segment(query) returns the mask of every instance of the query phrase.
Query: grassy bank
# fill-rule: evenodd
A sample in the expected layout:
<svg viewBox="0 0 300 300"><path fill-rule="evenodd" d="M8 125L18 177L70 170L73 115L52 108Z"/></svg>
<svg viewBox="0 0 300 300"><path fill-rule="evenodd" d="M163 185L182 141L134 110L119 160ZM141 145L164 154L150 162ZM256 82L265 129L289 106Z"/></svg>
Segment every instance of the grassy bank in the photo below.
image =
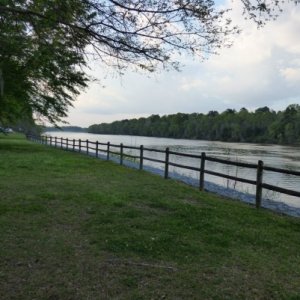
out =
<svg viewBox="0 0 300 300"><path fill-rule="evenodd" d="M16 135L8 137L0 136L0 299L272 299L300 299L300 220L285 216L280 216L264 210L258 211L245 204L225 199L206 193L201 193L194 188L141 171L132 170L112 163L31 143Z"/></svg>

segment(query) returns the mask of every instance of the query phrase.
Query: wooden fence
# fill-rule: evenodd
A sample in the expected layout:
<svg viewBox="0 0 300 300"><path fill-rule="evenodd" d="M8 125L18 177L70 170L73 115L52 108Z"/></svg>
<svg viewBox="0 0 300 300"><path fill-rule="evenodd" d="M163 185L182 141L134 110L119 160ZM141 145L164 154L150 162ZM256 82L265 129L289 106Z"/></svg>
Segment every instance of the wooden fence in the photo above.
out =
<svg viewBox="0 0 300 300"><path fill-rule="evenodd" d="M300 197L300 192L293 190L283 188L263 182L263 172L268 171L296 176L300 176L300 172L265 166L264 165L263 161L259 160L257 164L238 162L207 156L205 152L202 152L201 155L197 155L172 151L168 147L164 150L155 149L151 148L147 148L142 145L140 147L128 146L122 144L101 143L97 141L93 142L88 140L60 138L49 136L36 136L28 135L27 138L33 141L42 143L48 145L67 150L75 151L89 155L91 150L95 151L95 155L98 159L100 153L106 154L106 159L109 160L111 154L119 157L120 165L123 165L124 158L139 159L139 169L143 170L143 162L146 160L153 162L164 164L164 177L166 180L169 176L169 166L172 166L199 172L199 189L204 191L205 185L205 174L206 174L253 185L256 187L256 206L257 208L261 207L262 194L262 190L265 189L293 196ZM256 180L252 180L248 179L212 171L205 168L206 161L208 161L256 170ZM196 167L170 162L170 155L199 159L199 167ZM157 159L145 156L144 151L154 152L164 154L164 159ZM138 150L139 155L132 155L124 152L124 149ZM112 151L111 147L120 149L117 151ZM105 149L98 147L100 146L105 146Z"/></svg>

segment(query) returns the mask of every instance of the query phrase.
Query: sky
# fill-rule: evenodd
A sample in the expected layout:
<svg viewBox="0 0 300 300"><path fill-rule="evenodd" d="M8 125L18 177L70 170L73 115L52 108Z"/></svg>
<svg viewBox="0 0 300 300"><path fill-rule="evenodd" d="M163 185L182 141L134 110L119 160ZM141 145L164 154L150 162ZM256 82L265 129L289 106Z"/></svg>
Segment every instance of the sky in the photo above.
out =
<svg viewBox="0 0 300 300"><path fill-rule="evenodd" d="M221 49L218 55L214 55L203 61L186 57L181 58L182 67L180 72L172 71L163 71L150 75L127 72L124 76L120 77L113 72L109 72L96 62L91 63L91 74L101 81L91 83L84 93L82 93L74 103L74 107L69 110L69 116L65 119L69 124L85 127L94 124L132 118L147 117L153 114L165 115L179 112L186 113L206 113L212 110L223 111L229 108L238 110L243 107L253 111L259 107L267 106L275 110L283 110L290 104L296 103L300 104L300 6L287 5L282 15L275 21L269 22L263 29L257 29L256 24L242 17L239 5L237 1L229 3L233 6L232 17L234 22L242 29L242 33L234 37L232 47Z"/></svg>

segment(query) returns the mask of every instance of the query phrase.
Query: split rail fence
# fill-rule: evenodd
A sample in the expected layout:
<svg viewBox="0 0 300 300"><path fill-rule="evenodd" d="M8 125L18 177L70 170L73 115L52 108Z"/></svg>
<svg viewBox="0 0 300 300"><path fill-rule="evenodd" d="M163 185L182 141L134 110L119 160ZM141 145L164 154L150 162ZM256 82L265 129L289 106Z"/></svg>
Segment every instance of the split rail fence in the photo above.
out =
<svg viewBox="0 0 300 300"><path fill-rule="evenodd" d="M257 164L232 161L209 156L208 157L204 151L199 155L171 151L168 147L164 150L149 148L145 147L142 145L139 147L122 145L122 143L118 144L95 142L87 140L62 138L47 136L38 136L28 135L27 138L33 141L63 149L84 153L88 155L92 154L89 150L93 150L96 157L98 158L100 153L106 153L106 160L110 160L110 155L118 156L120 165L123 165L124 158L136 159L139 160L139 169L142 170L145 159L152 162L160 163L164 165L164 177L166 180L169 176L169 166L171 166L195 171L200 173L199 180L199 189L204 191L205 185L205 174L206 174L253 185L256 187L255 202L257 208L261 208L262 194L262 190L265 189L281 193L292 196L300 197L300 192L298 191L287 189L269 184L263 182L263 172L268 171L296 176L300 176L300 172L284 169L266 166L265 167L263 161L259 160ZM256 180L252 180L209 170L205 167L206 161L216 162L217 163L256 170ZM170 161L170 155L199 159L199 167L195 167L176 163ZM144 151L154 152L164 154L165 160L148 157L144 155ZM136 150L139 151L139 155L133 155L124 152L124 149ZM112 150L112 148L119 148L118 152ZM105 147L105 150L100 146Z"/></svg>

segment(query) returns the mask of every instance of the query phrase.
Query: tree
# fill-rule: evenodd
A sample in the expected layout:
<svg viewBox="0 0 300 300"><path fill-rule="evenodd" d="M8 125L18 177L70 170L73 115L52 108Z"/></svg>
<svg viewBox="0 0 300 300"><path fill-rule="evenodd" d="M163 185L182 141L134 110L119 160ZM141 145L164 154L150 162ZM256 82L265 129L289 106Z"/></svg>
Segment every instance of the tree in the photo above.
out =
<svg viewBox="0 0 300 300"><path fill-rule="evenodd" d="M33 114L45 117L52 123L56 123L64 117L75 96L86 86L89 79L84 72L88 59L95 56L105 64L117 69L122 73L128 66L154 72L159 66L177 68L176 54L184 52L206 58L209 53L215 53L218 48L231 45L227 37L239 31L226 16L226 10L219 10L213 0L172 0L168 1L138 0L34 0L30 1L20 0L0 0L0 123L10 122L25 114L31 118ZM270 6L258 0L241 0L250 17L260 24L262 18L275 15L271 8L277 8L279 1L269 0Z"/></svg>
<svg viewBox="0 0 300 300"><path fill-rule="evenodd" d="M162 137L187 138L209 140L215 140L235 142L283 143L296 144L300 142L300 105L294 104L287 107L285 111L276 112L266 107L258 109L254 112L249 112L245 109L242 109L238 112L232 109L228 109L221 113L215 112L210 112L205 115L196 113L190 114L185 114L179 113L160 117L157 115L153 115L147 118L119 121L108 124L104 123L91 125L87 130L92 133L117 134L129 134Z"/></svg>
<svg viewBox="0 0 300 300"><path fill-rule="evenodd" d="M78 51L88 45L84 38L77 37L74 41L71 30L57 25L57 21L52 16L54 7L48 7L45 1L1 1L5 4L0 6L0 68L2 76L2 91L0 95L0 122L5 124L24 117L31 118L33 113L47 118L50 122L54 123L66 115L67 108L71 103L74 96L79 93L79 89L86 86L87 78L79 67L86 65L83 55ZM82 15L85 10L80 5L73 9L71 15L65 14L64 19L71 21ZM42 11L43 18L34 16L34 11ZM33 11L25 14L24 10ZM55 1L46 1L52 4Z"/></svg>

